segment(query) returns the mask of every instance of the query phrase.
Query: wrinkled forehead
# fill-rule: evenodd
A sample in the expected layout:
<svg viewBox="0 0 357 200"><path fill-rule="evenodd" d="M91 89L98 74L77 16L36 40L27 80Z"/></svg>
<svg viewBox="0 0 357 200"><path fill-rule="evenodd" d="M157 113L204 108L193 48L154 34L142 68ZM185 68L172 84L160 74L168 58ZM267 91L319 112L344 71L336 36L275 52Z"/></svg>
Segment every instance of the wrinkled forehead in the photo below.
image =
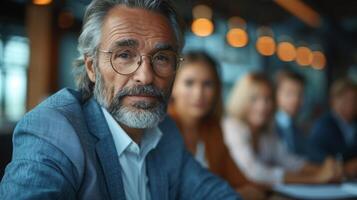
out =
<svg viewBox="0 0 357 200"><path fill-rule="evenodd" d="M101 32L102 33L101 40L102 45L112 48L116 45L129 45L133 47L140 48L151 46L165 46L174 50L178 50L178 43L174 33L174 31L168 19L160 13L140 8L131 8L124 6L116 6L109 11L104 20Z"/></svg>

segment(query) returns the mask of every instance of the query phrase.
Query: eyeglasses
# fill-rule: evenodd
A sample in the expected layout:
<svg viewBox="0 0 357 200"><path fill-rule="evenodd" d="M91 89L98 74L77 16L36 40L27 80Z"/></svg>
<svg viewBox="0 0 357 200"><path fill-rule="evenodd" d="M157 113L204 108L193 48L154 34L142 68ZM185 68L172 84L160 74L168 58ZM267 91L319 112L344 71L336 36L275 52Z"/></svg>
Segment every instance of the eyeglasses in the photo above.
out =
<svg viewBox="0 0 357 200"><path fill-rule="evenodd" d="M161 77L168 77L175 74L176 70L179 65L183 60L183 58L179 57L174 51L170 50L163 50L159 51L152 55L140 55L138 51L133 49L128 48L126 49L119 49L111 51L99 50L99 52L111 54L110 57L111 66L116 73L123 75L129 75L135 72L141 65L143 61L143 57L145 56L150 58L150 63L153 67L154 72Z"/></svg>

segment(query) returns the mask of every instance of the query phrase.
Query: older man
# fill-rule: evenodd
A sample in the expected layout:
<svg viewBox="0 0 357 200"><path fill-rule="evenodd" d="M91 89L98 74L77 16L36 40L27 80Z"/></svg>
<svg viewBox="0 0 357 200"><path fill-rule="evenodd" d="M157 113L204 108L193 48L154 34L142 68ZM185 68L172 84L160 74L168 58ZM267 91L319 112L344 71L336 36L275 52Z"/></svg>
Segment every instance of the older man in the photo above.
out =
<svg viewBox="0 0 357 200"><path fill-rule="evenodd" d="M184 144L174 124L165 117L167 101L170 94L176 68L180 60L178 53L182 46L182 36L175 10L167 0L94 0L87 8L82 32L79 41L79 50L82 56L77 63L76 73L79 91L65 89L52 96L24 117L17 126L14 133L14 149L12 161L8 166L0 187L0 199L116 199L141 200L150 199L154 200L167 199L238 199L236 193L224 182L211 174L200 166L184 148Z"/></svg>

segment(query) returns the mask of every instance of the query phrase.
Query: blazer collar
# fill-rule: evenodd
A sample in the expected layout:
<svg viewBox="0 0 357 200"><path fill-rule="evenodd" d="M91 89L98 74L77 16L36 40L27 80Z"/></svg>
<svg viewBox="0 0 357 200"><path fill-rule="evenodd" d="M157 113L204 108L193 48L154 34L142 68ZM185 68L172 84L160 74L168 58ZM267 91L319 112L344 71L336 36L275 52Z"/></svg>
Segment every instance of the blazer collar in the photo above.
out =
<svg viewBox="0 0 357 200"><path fill-rule="evenodd" d="M149 186L150 192L152 199L168 200L168 198L169 184L167 175L164 172L161 167L160 160L160 155L158 155L158 151L154 148L148 155L146 161L147 170L147 174L149 178Z"/></svg>
<svg viewBox="0 0 357 200"><path fill-rule="evenodd" d="M99 158L102 169L105 179L106 183L106 187L110 195L111 199L116 200L125 200L125 194L121 174L122 169L121 168L113 139L106 121L104 116L97 102L92 97L84 106L84 113L89 129L89 131L100 140L96 144L96 153Z"/></svg>
<svg viewBox="0 0 357 200"><path fill-rule="evenodd" d="M166 137L165 133L167 134L172 128L170 122L169 124L170 120L167 116L164 121L159 124L159 128L163 134L159 143L155 149L151 150L146 159L147 169L147 174L149 178L149 186L151 194L152 199L168 200L169 198L169 186L168 177L164 170L162 168L162 160L159 159L163 157L159 155L163 151L159 152L160 147L160 143L163 143Z"/></svg>

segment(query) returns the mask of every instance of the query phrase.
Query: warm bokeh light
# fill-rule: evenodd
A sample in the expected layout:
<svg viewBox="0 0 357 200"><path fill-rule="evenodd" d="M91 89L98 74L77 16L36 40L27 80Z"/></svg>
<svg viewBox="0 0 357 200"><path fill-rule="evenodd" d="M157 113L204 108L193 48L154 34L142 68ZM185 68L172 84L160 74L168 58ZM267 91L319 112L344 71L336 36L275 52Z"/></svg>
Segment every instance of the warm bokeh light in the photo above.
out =
<svg viewBox="0 0 357 200"><path fill-rule="evenodd" d="M242 29L238 28L234 28L230 30L229 31L226 36L226 37L228 44L232 46L233 47L243 47L247 45L248 41L248 35L246 31Z"/></svg>
<svg viewBox="0 0 357 200"><path fill-rule="evenodd" d="M313 59L313 55L311 50L308 48L304 46L300 46L302 47L298 47L296 53L296 61L299 65L303 66L307 66L311 64Z"/></svg>
<svg viewBox="0 0 357 200"><path fill-rule="evenodd" d="M33 4L38 5L47 5L53 2L51 1L53 0L33 0L33 2L32 0Z"/></svg>
<svg viewBox="0 0 357 200"><path fill-rule="evenodd" d="M69 28L72 26L73 26L74 22L74 17L72 13L67 11L63 11L65 12L61 12L59 15L58 21L58 25L59 27L64 29Z"/></svg>
<svg viewBox="0 0 357 200"><path fill-rule="evenodd" d="M206 5L204 5L200 4L200 5L195 6L192 11L193 17L195 19L201 18L212 19L212 9Z"/></svg>
<svg viewBox="0 0 357 200"><path fill-rule="evenodd" d="M313 57L311 65L314 69L320 70L325 68L326 64L326 58L324 54L320 51L313 51L312 53Z"/></svg>
<svg viewBox="0 0 357 200"><path fill-rule="evenodd" d="M274 40L271 36L262 36L260 37L259 37L256 43L256 47L258 52L263 55L265 56L269 56L273 55L276 49L276 44Z"/></svg>
<svg viewBox="0 0 357 200"><path fill-rule="evenodd" d="M193 33L198 36L202 37L206 37L212 34L214 30L214 26L211 20L204 18L200 18L193 21L192 26L191 28Z"/></svg>
<svg viewBox="0 0 357 200"><path fill-rule="evenodd" d="M277 54L279 59L283 61L288 62L293 61L296 57L296 49L294 45L292 43L288 42L280 42L278 45L277 50Z"/></svg>

